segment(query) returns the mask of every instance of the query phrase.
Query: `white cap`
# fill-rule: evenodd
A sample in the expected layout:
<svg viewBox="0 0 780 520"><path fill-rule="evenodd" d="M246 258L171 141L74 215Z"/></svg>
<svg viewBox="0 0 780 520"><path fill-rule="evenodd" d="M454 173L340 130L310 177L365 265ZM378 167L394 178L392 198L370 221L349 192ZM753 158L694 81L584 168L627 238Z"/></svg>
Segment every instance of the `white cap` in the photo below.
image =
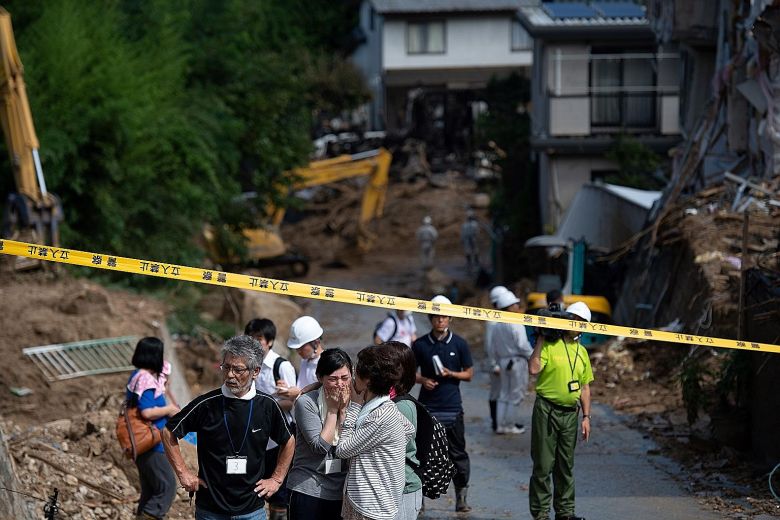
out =
<svg viewBox="0 0 780 520"><path fill-rule="evenodd" d="M521 302L512 292L507 290L506 292L499 294L497 299L495 305L498 309L505 309L515 304Z"/></svg>
<svg viewBox="0 0 780 520"><path fill-rule="evenodd" d="M440 303L451 304L452 302L446 297L442 295L436 295L431 299L431 303Z"/></svg>
<svg viewBox="0 0 780 520"><path fill-rule="evenodd" d="M429 216L425 216L423 219L423 224L431 224L432 222L432 218Z"/></svg>
<svg viewBox="0 0 780 520"><path fill-rule="evenodd" d="M587 305L583 302L579 301L570 305L566 308L566 312L574 315L585 320L585 321L590 322L592 317L591 312Z"/></svg>
<svg viewBox="0 0 780 520"><path fill-rule="evenodd" d="M491 303L495 306L499 296L504 293L509 292L509 290L504 286L499 285L492 288L489 292L489 299Z"/></svg>
<svg viewBox="0 0 780 520"><path fill-rule="evenodd" d="M294 321L291 326L289 338L287 342L288 348L295 350L312 341L321 338L324 332L317 320L309 316L302 316Z"/></svg>

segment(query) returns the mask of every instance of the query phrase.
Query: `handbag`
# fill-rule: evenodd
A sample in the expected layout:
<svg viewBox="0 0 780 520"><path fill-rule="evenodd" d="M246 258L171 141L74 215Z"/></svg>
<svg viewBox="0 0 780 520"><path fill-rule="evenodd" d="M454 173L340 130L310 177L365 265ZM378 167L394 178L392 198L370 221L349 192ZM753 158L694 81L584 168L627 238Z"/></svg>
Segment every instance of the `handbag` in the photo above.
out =
<svg viewBox="0 0 780 520"><path fill-rule="evenodd" d="M138 456L150 450L161 441L161 432L151 421L144 418L137 406L131 406L130 400L125 400L120 407L119 415L116 422L116 435L126 457L135 461Z"/></svg>

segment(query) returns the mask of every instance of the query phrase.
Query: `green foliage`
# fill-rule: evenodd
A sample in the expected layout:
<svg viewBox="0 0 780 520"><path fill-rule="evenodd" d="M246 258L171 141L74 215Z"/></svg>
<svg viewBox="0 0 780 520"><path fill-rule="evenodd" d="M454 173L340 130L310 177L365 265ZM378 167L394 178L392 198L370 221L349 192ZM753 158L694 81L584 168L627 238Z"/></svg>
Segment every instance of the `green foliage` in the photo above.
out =
<svg viewBox="0 0 780 520"><path fill-rule="evenodd" d="M617 163L620 170L618 174L605 177L604 181L606 182L639 189L660 189L664 185L653 175L661 165L661 158L648 147L630 136L620 135L605 156L608 159Z"/></svg>
<svg viewBox="0 0 780 520"><path fill-rule="evenodd" d="M264 208L269 197L282 204L286 199L279 188L289 181L282 172L306 161L311 146L309 136L311 113L317 109L349 108L365 99L363 82L339 60L322 58L340 47L337 33L354 21L345 15L345 3L320 1L264 2L192 0L103 0L92 2L73 0L17 0L4 4L12 15L49 189L61 197L66 214L61 239L68 247L181 263L196 262L202 254L196 244L203 222L223 224L236 231L249 224L249 212L232 211L234 197L246 190L257 191L256 208ZM8 174L0 185L4 194L11 188ZM319 77L318 73L329 66L333 75Z"/></svg>
<svg viewBox="0 0 780 520"><path fill-rule="evenodd" d="M530 116L526 110L530 99L530 85L528 79L517 74L513 74L505 78L495 78L490 81L485 91L485 100L488 105L488 112L479 117L476 126L477 145L483 146L491 140L506 153L506 157L498 161L502 171L501 183L493 195L491 209L498 225L507 229L503 237L503 256L506 269L504 277L508 279L519 277L522 266L518 260L522 255L524 242L539 232L538 182L536 165L530 160Z"/></svg>
<svg viewBox="0 0 780 520"><path fill-rule="evenodd" d="M751 353L740 350L731 350L727 352L720 368L716 385L716 390L720 405L725 408L737 408L744 407L749 404L749 387L752 375L751 362Z"/></svg>
<svg viewBox="0 0 780 520"><path fill-rule="evenodd" d="M686 409L688 423L692 425L698 417L699 412L707 407L709 403L708 397L708 393L703 387L704 379L711 375L710 371L703 364L700 357L694 352L683 360L680 376L682 391L682 396Z"/></svg>
<svg viewBox="0 0 780 520"><path fill-rule="evenodd" d="M338 56L319 54L310 57L306 72L308 84L313 85L308 97L311 105L323 111L332 113L340 110L344 107L356 107L370 100L371 94L362 78L361 73L352 62Z"/></svg>

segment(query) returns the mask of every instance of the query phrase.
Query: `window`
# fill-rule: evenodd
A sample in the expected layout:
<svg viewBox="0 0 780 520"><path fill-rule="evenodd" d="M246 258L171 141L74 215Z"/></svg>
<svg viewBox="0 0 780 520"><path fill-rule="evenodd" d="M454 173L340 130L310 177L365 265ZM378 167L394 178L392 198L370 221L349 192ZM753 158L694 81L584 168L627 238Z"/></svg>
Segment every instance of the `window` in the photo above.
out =
<svg viewBox="0 0 780 520"><path fill-rule="evenodd" d="M533 40L522 25L518 20L513 20L511 26L511 51L530 50L533 46Z"/></svg>
<svg viewBox="0 0 780 520"><path fill-rule="evenodd" d="M656 111L655 64L651 54L633 53L594 53L591 57L590 69L591 95L591 123L593 127L650 128L656 126Z"/></svg>
<svg viewBox="0 0 780 520"><path fill-rule="evenodd" d="M441 54L445 52L445 25L444 21L430 21L426 22L420 22L408 23L407 28L407 54Z"/></svg>

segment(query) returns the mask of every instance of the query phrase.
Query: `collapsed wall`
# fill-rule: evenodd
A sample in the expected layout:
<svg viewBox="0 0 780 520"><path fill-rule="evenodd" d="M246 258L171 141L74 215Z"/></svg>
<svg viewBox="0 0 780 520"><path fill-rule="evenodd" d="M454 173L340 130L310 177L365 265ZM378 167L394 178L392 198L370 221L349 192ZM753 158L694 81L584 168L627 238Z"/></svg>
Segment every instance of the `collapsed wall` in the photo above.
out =
<svg viewBox="0 0 780 520"><path fill-rule="evenodd" d="M636 248L614 312L615 323L646 328L667 328L685 333L778 344L780 340L780 272L775 264L770 265L764 260L776 257L779 211L751 212L746 240L742 238L744 216L712 205L723 206L723 189L711 189L708 194L695 197L669 212L666 220L659 225L656 243L647 237ZM776 391L776 383L780 377L780 355L760 352L732 351L717 349L711 352L719 358L713 364L715 369L709 376L717 380L708 390L705 400L709 402L710 426L714 439L744 451L751 451L758 466L771 467L780 457L776 433L780 427L780 395ZM658 344L657 348L684 348L680 360L697 348L709 347ZM744 300L740 306L741 275L745 277ZM740 313L743 321L743 338L739 338ZM733 388L721 391L729 383ZM732 393L721 396L720 391Z"/></svg>

